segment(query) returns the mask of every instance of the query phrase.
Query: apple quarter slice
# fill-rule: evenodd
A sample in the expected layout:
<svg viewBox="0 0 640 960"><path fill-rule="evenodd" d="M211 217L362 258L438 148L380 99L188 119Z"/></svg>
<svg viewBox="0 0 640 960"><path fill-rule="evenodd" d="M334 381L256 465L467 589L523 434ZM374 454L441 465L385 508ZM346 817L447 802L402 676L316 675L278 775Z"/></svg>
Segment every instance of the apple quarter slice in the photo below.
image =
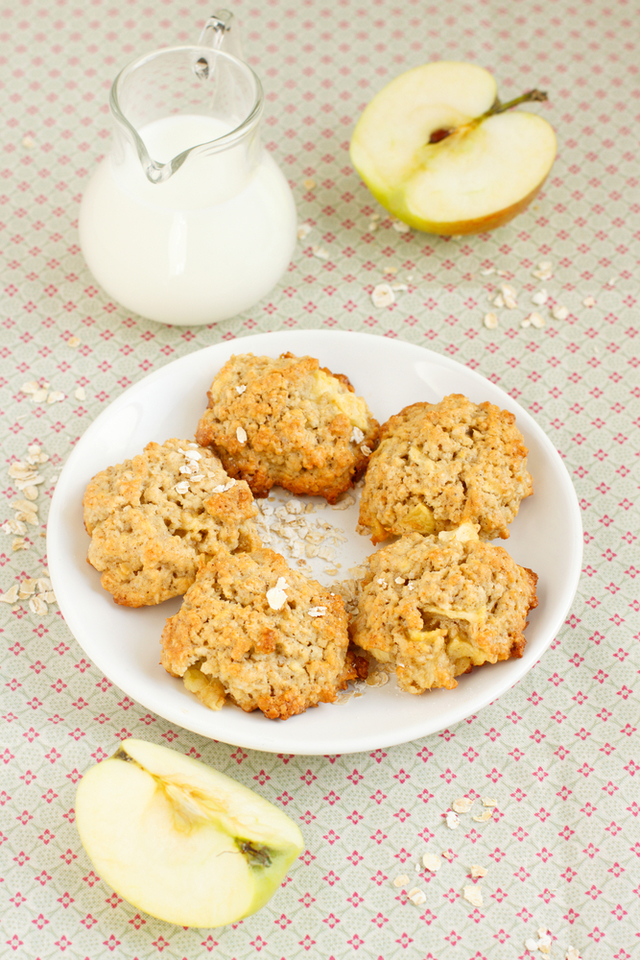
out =
<svg viewBox="0 0 640 960"><path fill-rule="evenodd" d="M98 873L119 895L154 917L184 926L214 927L237 921L261 908L279 887L288 869L305 845L299 828L284 812L248 788L208 766L168 748L132 738L125 741L112 757L91 768L79 784L76 803L77 824L80 838Z"/></svg>

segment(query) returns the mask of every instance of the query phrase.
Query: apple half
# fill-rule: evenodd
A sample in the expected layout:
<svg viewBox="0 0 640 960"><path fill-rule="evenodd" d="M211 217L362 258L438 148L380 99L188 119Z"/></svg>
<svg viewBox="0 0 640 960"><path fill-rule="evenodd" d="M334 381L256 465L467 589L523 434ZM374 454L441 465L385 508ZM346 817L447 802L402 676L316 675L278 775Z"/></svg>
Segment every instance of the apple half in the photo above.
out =
<svg viewBox="0 0 640 960"><path fill-rule="evenodd" d="M546 95L535 90L508 104L499 105L495 80L488 71L472 63L437 61L413 69L395 78L376 95L363 112L353 132L350 148L351 162L377 200L394 216L420 231L442 235L454 235L489 231L509 221L528 206L540 189L554 162L557 146L552 126L535 113L509 110L520 101L546 99Z"/></svg>
<svg viewBox="0 0 640 960"><path fill-rule="evenodd" d="M99 875L123 898L152 916L181 926L214 927L237 921L261 908L279 887L289 867L305 846L300 829L284 812L248 788L208 766L168 748L132 738L125 740L112 757L91 768L79 784L76 802L77 827L84 846Z"/></svg>

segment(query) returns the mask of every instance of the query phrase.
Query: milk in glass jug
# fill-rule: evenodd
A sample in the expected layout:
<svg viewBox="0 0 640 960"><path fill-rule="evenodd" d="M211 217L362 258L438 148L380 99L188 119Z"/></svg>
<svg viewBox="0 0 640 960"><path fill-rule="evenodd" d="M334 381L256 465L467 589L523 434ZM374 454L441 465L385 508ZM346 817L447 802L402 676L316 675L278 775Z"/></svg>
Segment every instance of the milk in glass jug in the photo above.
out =
<svg viewBox="0 0 640 960"><path fill-rule="evenodd" d="M128 310L165 324L196 325L218 322L251 308L275 286L290 262L296 240L296 211L290 188L280 169L261 145L258 128L264 105L259 78L237 55L239 47L231 14L223 9L208 19L197 46L170 47L137 59L122 70L113 83L109 100L115 128L113 148L94 173L82 200L79 219L80 244L89 269L106 292Z"/></svg>

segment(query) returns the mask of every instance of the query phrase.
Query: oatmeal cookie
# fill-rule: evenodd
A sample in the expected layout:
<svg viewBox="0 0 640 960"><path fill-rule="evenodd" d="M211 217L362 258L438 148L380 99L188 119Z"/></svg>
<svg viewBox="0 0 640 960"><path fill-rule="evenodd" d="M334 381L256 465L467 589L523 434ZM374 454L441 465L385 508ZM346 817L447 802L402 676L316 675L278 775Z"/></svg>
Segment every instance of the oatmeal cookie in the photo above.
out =
<svg viewBox="0 0 640 960"><path fill-rule="evenodd" d="M380 432L380 444L370 460L360 501L359 523L370 530L374 543L412 531L428 534L453 529L463 522L479 523L479 537L486 539L509 537L508 524L515 518L522 499L533 493L532 480L526 466L527 450L513 414L487 402L476 404L460 394L452 394L435 404L419 402L407 407L384 423Z"/></svg>
<svg viewBox="0 0 640 960"><path fill-rule="evenodd" d="M198 425L196 440L203 445L210 445L232 477L246 480L255 497L266 497L273 486L278 485L294 493L324 496L331 503L358 480L366 468L370 454L377 441L379 425L372 416L364 399L357 396L347 378L320 367L317 359L287 353L277 359L249 354L233 356L216 376L208 393L209 404Z"/></svg>
<svg viewBox="0 0 640 960"><path fill-rule="evenodd" d="M473 525L465 524L458 531L426 536L416 533L408 534L373 554L368 560L369 570L364 580L358 613L352 626L352 640L380 661L394 665L400 689L417 694L433 688L454 688L457 684L456 677L479 665L522 656L525 645L524 632L529 611L537 606L536 588L537 576L531 570L518 566L504 548L478 539Z"/></svg>
<svg viewBox="0 0 640 960"><path fill-rule="evenodd" d="M244 550L261 545L253 519L258 510L247 484L229 478L217 457L209 450L187 440L171 439L162 444L149 443L142 454L99 473L90 481L83 498L84 524L91 538L87 560L102 574L101 583L118 604L133 607L155 604L184 593L195 579L199 556L207 557L213 545L219 541L231 550Z"/></svg>
<svg viewBox="0 0 640 960"><path fill-rule="evenodd" d="M162 636L162 664L171 675L186 678L187 687L214 709L223 704L225 696L248 713L259 708L268 719L286 719L322 702L334 702L337 691L353 676L354 663L346 660L348 644L347 618L341 598L289 567L282 556L266 548L233 555L218 546L209 561L201 566L195 581L185 595L180 612L167 619Z"/></svg>

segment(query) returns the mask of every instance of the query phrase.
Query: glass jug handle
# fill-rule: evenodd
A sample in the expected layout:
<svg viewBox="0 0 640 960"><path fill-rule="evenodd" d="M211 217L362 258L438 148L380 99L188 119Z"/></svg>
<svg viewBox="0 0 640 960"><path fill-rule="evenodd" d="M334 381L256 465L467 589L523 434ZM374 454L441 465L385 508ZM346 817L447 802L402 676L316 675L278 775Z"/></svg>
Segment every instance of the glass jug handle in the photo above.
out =
<svg viewBox="0 0 640 960"><path fill-rule="evenodd" d="M198 46L206 46L215 49L221 49L239 59L243 57L237 22L230 11L223 9L214 12L205 23L198 41Z"/></svg>

